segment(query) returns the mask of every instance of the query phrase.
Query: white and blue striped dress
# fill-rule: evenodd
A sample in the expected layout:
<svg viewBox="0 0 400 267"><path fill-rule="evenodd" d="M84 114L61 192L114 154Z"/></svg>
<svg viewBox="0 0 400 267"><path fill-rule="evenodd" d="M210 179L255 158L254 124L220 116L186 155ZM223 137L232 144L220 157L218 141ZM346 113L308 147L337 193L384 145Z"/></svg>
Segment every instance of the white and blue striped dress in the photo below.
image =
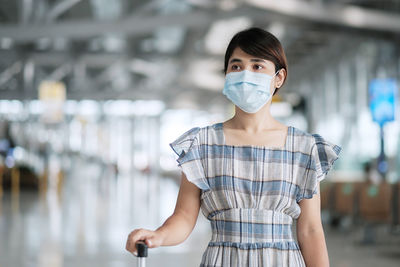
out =
<svg viewBox="0 0 400 267"><path fill-rule="evenodd" d="M222 122L204 127L195 127L184 133L169 145L178 156L177 161L188 180L201 189L201 211L211 223L212 237L202 257L201 267L222 266L226 267L263 266L306 266L299 246L292 233L292 222L299 217L301 211L298 202L305 198L311 198L316 192L318 182L323 179L340 153L341 147L327 141L317 134L310 134L289 125L286 141L284 147L276 148L251 145L242 146L226 145Z"/></svg>

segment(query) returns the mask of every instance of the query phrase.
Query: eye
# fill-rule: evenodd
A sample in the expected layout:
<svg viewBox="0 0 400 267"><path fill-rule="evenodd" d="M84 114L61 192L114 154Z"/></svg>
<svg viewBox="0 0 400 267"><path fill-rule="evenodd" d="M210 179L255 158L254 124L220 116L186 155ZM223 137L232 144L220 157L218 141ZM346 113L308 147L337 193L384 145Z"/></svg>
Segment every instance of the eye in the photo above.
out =
<svg viewBox="0 0 400 267"><path fill-rule="evenodd" d="M236 65L232 65L231 68L231 70L236 71L240 70L240 66Z"/></svg>
<svg viewBox="0 0 400 267"><path fill-rule="evenodd" d="M258 64L254 64L256 65L253 65L253 69L255 70L259 70L263 69L263 66Z"/></svg>

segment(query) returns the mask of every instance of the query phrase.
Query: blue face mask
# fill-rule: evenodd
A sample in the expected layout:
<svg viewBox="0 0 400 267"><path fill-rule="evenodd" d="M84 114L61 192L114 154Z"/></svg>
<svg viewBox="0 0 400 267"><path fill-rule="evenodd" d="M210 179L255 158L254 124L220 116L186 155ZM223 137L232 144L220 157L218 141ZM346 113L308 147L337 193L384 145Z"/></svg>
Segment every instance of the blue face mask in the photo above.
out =
<svg viewBox="0 0 400 267"><path fill-rule="evenodd" d="M270 85L271 81L275 75L280 71L278 70L272 77L271 75L244 70L240 72L232 72L227 74L225 79L225 83L223 91L224 95L237 106L244 111L248 113L255 113L271 99L273 92L271 94Z"/></svg>

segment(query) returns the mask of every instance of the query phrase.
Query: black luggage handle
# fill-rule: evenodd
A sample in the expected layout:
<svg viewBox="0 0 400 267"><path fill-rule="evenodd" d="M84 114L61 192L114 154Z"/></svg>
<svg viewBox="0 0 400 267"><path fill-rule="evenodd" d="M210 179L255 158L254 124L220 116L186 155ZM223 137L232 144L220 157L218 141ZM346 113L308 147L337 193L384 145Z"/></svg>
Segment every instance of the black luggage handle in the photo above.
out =
<svg viewBox="0 0 400 267"><path fill-rule="evenodd" d="M137 253L137 257L147 257L148 255L148 247L144 241L139 241L136 243Z"/></svg>

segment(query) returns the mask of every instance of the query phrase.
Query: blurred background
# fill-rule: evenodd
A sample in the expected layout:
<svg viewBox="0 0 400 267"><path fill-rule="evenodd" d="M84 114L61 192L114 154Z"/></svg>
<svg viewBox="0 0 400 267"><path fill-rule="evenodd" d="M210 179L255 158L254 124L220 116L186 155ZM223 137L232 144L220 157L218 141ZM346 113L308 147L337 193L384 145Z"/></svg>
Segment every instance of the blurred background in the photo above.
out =
<svg viewBox="0 0 400 267"><path fill-rule="evenodd" d="M400 0L390 0L84 0L0 0L0 267L28 266L47 267L82 266L135 266L136 258L125 250L126 236L137 227L156 229L173 212L181 176L174 155L168 144L191 127L204 126L229 119L233 115L234 107L221 92L224 84L223 57L228 42L236 32L251 26L261 27L273 33L284 45L289 64L289 76L286 84L273 99L272 114L284 123L312 133L318 133L343 148L340 158L321 186L322 216L332 267L371 266L400 266L400 132L398 99L400 71ZM198 222L191 236L180 246L150 249L149 266L197 266L211 236L209 222L200 213Z"/></svg>

